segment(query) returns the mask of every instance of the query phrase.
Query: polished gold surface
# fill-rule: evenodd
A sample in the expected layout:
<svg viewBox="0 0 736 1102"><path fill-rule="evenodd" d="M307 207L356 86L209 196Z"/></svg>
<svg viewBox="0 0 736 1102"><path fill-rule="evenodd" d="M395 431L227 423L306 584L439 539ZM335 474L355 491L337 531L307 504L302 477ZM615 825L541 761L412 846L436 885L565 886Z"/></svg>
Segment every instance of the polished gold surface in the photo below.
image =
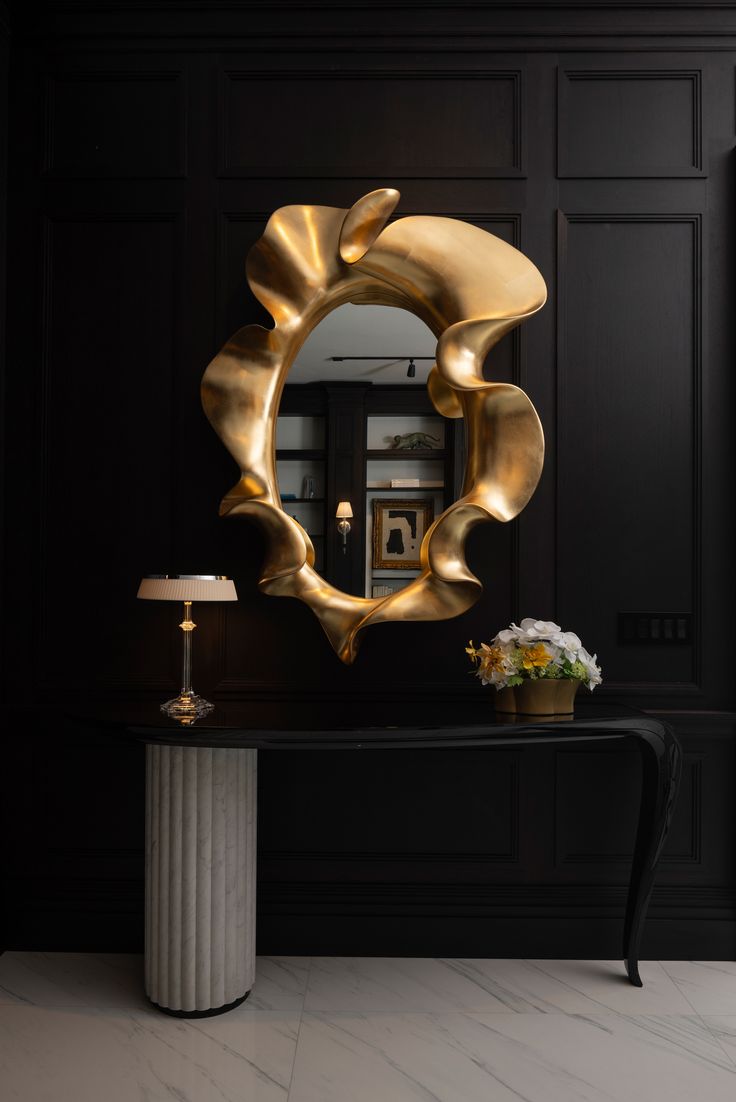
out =
<svg viewBox="0 0 736 1102"><path fill-rule="evenodd" d="M574 712L574 699L581 682L575 679L562 678L556 679L526 679L519 685L506 687L495 692L495 711L502 715L537 716L572 716Z"/></svg>
<svg viewBox="0 0 736 1102"><path fill-rule="evenodd" d="M502 336L544 305L547 290L539 271L522 253L491 234L459 220L430 216L408 217L386 224L400 196L394 189L382 189L361 198L350 210L303 205L277 209L246 260L249 287L274 318L274 329L250 325L237 331L207 368L201 387L206 415L241 469L241 479L222 501L221 515L244 515L259 521L269 540L260 588L271 595L298 597L313 609L341 660L354 661L362 629L374 623L399 620L440 620L461 614L479 598L483 586L465 565L465 535L477 524L488 520L509 521L525 507L538 482L543 465L544 439L539 417L525 393L511 384L487 382L482 375L485 357ZM328 313L347 302L381 304L405 308L423 320L438 338L437 361L428 379L429 396L440 415L466 418L468 453L462 496L439 516L426 534L421 547L421 574L405 588L383 598L357 598L334 588L314 570L314 548L305 530L281 508L276 474L275 435L280 398L289 369L308 335Z"/></svg>

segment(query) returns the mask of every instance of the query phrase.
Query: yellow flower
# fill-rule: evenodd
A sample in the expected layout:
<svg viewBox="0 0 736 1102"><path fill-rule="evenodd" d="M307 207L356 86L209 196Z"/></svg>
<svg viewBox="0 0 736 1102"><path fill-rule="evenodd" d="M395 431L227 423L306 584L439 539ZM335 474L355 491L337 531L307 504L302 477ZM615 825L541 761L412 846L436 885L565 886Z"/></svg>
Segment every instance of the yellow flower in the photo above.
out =
<svg viewBox="0 0 736 1102"><path fill-rule="evenodd" d="M543 668L547 666L552 659L552 655L548 652L542 643L538 643L528 647L522 648L522 664L524 669L531 670L535 668Z"/></svg>
<svg viewBox="0 0 736 1102"><path fill-rule="evenodd" d="M481 669L484 674L489 674L492 672L504 672L504 654L500 647L490 647L486 644L481 644L480 663Z"/></svg>

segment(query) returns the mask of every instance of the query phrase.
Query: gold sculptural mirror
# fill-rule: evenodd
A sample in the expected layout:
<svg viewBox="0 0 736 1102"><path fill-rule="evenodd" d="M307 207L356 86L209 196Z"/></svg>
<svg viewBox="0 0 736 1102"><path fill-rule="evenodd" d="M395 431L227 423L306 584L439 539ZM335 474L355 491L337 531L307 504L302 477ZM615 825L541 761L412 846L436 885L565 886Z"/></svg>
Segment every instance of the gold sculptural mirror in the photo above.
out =
<svg viewBox="0 0 736 1102"><path fill-rule="evenodd" d="M364 195L350 210L306 205L277 209L247 257L246 272L249 286L274 319L273 329L250 325L235 333L206 369L201 388L206 415L241 469L241 478L220 504L221 515L251 517L261 525L268 543L259 587L269 595L298 597L314 611L339 657L348 664L355 659L362 630L371 624L402 620L440 620L459 615L477 601L483 587L465 563L464 546L469 530L483 521L509 521L523 509L538 484L544 458L543 430L531 401L517 386L485 379L483 368L488 353L507 332L541 308L546 299L546 285L534 265L511 245L477 227L453 218L414 216L388 221L400 195L391 188ZM406 376L408 356L416 356L415 379L426 388L436 417L430 425L419 419L412 432L384 435L392 452L409 447L416 432L423 454L442 441L441 419L464 419L467 455L459 496L437 515L408 507L419 495L407 492L407 508L392 510L400 529L408 518L418 546L411 578L399 587L371 586L369 597L348 593L329 583L316 569L317 554L304 513L290 503L313 492L314 486L279 487L276 455L279 407L285 382L349 378L338 360L325 367L330 339L319 344L317 327L330 315L325 328L338 334L347 311L359 312L368 331L399 337L392 330L393 318L411 315L406 348L381 348L381 382L390 385L389 366ZM325 516L334 518L342 503L328 502ZM366 360L358 374L372 381ZM382 524L380 509L374 509L374 524Z"/></svg>

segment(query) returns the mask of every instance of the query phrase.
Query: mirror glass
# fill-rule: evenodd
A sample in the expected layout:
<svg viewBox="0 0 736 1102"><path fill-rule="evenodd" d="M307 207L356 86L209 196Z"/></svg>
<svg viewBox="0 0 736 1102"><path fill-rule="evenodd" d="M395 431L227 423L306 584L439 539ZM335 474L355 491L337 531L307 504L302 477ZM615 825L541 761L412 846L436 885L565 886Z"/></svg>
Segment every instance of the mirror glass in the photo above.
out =
<svg viewBox="0 0 736 1102"><path fill-rule="evenodd" d="M298 354L288 375L277 426L277 469L282 507L308 532L315 549L315 568L332 584L358 597L381 597L402 588L418 575L419 548L428 525L454 500L453 462L447 448L458 422L447 421L432 408L426 389L427 377L435 362L436 338L422 321L404 309L372 304L346 304L331 312L311 333ZM337 510L340 500L349 500L353 515L344 542L338 530ZM351 434L346 447L345 430Z"/></svg>

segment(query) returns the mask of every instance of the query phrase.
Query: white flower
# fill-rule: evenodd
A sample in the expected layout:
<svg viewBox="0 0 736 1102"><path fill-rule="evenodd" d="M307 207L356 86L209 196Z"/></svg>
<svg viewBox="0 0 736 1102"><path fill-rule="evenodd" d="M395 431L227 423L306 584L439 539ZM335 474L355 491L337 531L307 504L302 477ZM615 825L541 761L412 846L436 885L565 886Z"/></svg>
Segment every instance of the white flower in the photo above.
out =
<svg viewBox="0 0 736 1102"><path fill-rule="evenodd" d="M525 644L549 640L555 635L561 632L560 626L550 621L535 620L532 618L524 618L521 622L520 628L516 629L519 634L519 641ZM512 628L516 627L512 623Z"/></svg>
<svg viewBox="0 0 736 1102"><path fill-rule="evenodd" d="M601 669L597 664L597 655L591 656L587 650L581 646L578 658L585 670L588 680L588 688L592 691L595 685L602 683Z"/></svg>
<svg viewBox="0 0 736 1102"><path fill-rule="evenodd" d="M577 659L582 645L581 641L575 633L560 631L552 636L550 641L562 649L565 659L571 663Z"/></svg>

